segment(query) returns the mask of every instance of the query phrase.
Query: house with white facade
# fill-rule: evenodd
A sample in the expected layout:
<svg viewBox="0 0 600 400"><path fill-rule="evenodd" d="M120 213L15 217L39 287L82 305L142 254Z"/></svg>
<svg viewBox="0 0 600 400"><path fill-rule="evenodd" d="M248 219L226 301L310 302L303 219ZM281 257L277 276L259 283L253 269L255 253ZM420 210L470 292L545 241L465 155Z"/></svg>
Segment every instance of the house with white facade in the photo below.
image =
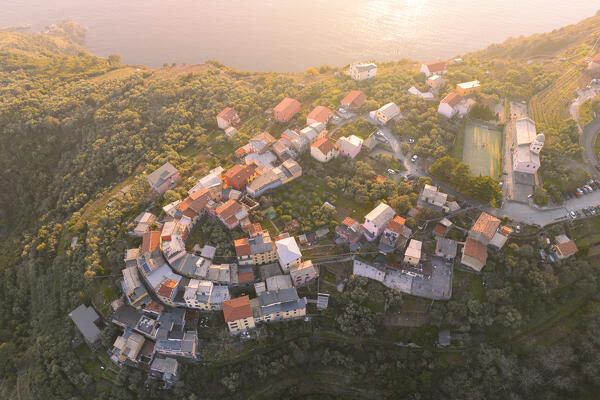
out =
<svg viewBox="0 0 600 400"><path fill-rule="evenodd" d="M383 231L387 223L394 218L395 214L394 210L391 207L384 203L381 203L365 216L365 220L363 224L364 231L364 235L368 241L374 241Z"/></svg>
<svg viewBox="0 0 600 400"><path fill-rule="evenodd" d="M421 65L420 72L425 74L428 78L429 77L435 74L439 75L443 75L447 73L447 64L443 61L439 60L434 62L424 63Z"/></svg>
<svg viewBox="0 0 600 400"><path fill-rule="evenodd" d="M529 118L522 118L514 122L513 165L513 171L529 174L535 174L540 166L540 153L545 141L545 134L537 134L535 123Z"/></svg>
<svg viewBox="0 0 600 400"><path fill-rule="evenodd" d="M454 117L458 112L458 104L462 101L462 97L458 94L454 92L452 92L445 97L440 103L438 109L438 113L448 118Z"/></svg>
<svg viewBox="0 0 600 400"><path fill-rule="evenodd" d="M338 154L338 150L335 144L334 144L326 138L320 138L315 141L311 146L311 156L318 161L324 163L329 161L335 158Z"/></svg>
<svg viewBox="0 0 600 400"><path fill-rule="evenodd" d="M300 265L302 261L302 254L294 237L288 237L279 240L275 242L280 266L284 272L288 272L292 268Z"/></svg>
<svg viewBox="0 0 600 400"><path fill-rule="evenodd" d="M359 81L368 79L376 77L377 72L377 67L375 63L355 63L350 66L350 75L352 79Z"/></svg>
<svg viewBox="0 0 600 400"><path fill-rule="evenodd" d="M394 103L390 102L378 109L375 113L375 119L381 124L385 124L389 121L399 116L400 114L400 110L398 106Z"/></svg>

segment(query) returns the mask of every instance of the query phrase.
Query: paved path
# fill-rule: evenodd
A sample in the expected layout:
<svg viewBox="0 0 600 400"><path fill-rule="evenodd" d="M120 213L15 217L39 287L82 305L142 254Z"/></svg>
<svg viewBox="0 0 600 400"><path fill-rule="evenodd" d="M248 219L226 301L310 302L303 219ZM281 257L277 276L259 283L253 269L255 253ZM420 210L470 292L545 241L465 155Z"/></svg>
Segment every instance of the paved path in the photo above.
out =
<svg viewBox="0 0 600 400"><path fill-rule="evenodd" d="M569 107L569 111L571 116L577 123L581 132L582 128L579 124L579 108L582 103L589 99L596 97L600 92L600 87L595 85L589 89L585 88L578 91L578 96Z"/></svg>
<svg viewBox="0 0 600 400"><path fill-rule="evenodd" d="M598 168L600 164L597 157L595 153L594 145L597 137L600 132L600 119L596 119L584 127L580 140L580 143L584 150L583 156L588 168L586 169L594 176L599 178L600 174Z"/></svg>

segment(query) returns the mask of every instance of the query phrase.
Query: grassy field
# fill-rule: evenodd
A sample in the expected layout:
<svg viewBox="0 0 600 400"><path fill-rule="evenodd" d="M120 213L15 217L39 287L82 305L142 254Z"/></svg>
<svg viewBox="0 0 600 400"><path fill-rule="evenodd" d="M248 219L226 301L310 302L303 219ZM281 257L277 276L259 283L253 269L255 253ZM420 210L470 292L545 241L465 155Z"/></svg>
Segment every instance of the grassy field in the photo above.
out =
<svg viewBox="0 0 600 400"><path fill-rule="evenodd" d="M502 133L497 130L490 129L482 125L472 123L468 123L465 128L464 143L462 157L462 161L470 165L474 176L485 175L495 178L499 177L501 173L502 147Z"/></svg>

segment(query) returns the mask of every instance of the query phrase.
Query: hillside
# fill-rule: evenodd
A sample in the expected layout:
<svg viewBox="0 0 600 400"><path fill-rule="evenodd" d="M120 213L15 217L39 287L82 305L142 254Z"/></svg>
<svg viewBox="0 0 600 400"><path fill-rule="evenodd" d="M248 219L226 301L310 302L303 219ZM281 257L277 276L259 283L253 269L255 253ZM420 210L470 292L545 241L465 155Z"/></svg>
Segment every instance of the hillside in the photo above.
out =
<svg viewBox="0 0 600 400"><path fill-rule="evenodd" d="M102 334L103 348L93 355L85 346L72 347L73 325L67 315L80 303L93 304L108 321L111 303L119 294L124 251L140 241L127 235L132 220L145 208L160 213L167 202L184 197L197 178L216 166L231 167L236 161L233 151L265 129L278 139L286 128L300 128L314 104L336 109L348 90L359 89L369 95L363 110L373 110L393 100L406 114L391 130L397 137L416 139L412 151L424 160L439 160L456 147L460 125L437 116L437 105L407 94L409 86L427 87L417 63L407 60L379 64L377 79L355 83L340 68L323 67L296 74L248 73L211 61L201 65L166 65L159 69L122 65L117 55L105 59L89 53L80 43L83 34L73 23L63 23L47 34L0 33L0 179L5 190L0 191L0 399L122 399L155 398L210 399L249 398L454 398L458 399L593 398L600 387L597 371L600 361L599 268L583 246L580 257L547 269L539 263L536 230L526 228L503 252L492 255L482 276L456 271L453 300L432 302L400 294L363 279L350 279L342 295L335 289L337 269L324 269L321 290L331 293L331 308L307 324L302 321L269 325L261 331L262 338L243 345L221 339L222 316L208 317L201 342L202 365L183 362L183 380L169 393L136 369L111 367L106 351L114 341L117 329L108 323ZM541 116L554 98L543 93L565 90L562 82L589 52L595 34L600 33L600 14L576 24L550 33L510 40L469 55L447 75L446 95L456 83L479 78L484 88L480 99L493 106L506 97L529 101ZM408 183L375 182L389 167L380 159L363 161L331 164L329 169L306 160L305 179L267 199L279 222L304 216L303 227L312 229L339 216L323 212L323 201L338 201L341 208L368 208L385 200L404 214L413 207L427 178ZM557 111L554 124L537 121L549 130L543 171L556 192L572 177L566 159L579 157L575 127ZM168 161L177 167L183 176L182 184L158 200L151 198L145 175ZM289 95L303 103L299 116L288 124L275 124L265 111ZM236 137L226 139L216 125L215 114L234 104L243 122ZM599 217L576 225L554 226L539 233L565 233L578 238L597 236ZM437 347L437 334L444 329L459 333L458 345L445 349ZM232 240L232 235L206 224L197 234ZM346 131L368 136L371 127L348 124ZM498 190L497 181L473 177L463 183L488 184ZM473 213L460 217L461 231L473 220ZM327 255L327 245L308 252ZM465 171L457 168L444 173L465 176Z"/></svg>

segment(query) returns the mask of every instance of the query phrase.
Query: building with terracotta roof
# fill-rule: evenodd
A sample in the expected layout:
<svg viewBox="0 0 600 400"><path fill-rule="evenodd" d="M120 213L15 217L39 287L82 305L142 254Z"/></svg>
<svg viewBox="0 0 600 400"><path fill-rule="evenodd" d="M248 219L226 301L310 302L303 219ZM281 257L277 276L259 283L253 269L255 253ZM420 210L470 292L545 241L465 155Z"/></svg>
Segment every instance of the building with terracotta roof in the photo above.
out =
<svg viewBox="0 0 600 400"><path fill-rule="evenodd" d="M481 272L487 261L487 247L480 242L470 237L468 237L465 243L461 260L461 264L471 269L476 272Z"/></svg>
<svg viewBox="0 0 600 400"><path fill-rule="evenodd" d="M283 123L287 122L296 115L300 111L301 107L301 103L295 99L291 98L284 98L273 110L275 120Z"/></svg>
<svg viewBox="0 0 600 400"><path fill-rule="evenodd" d="M412 230L405 225L406 221L402 216L397 216L387 223L383 231L380 242L380 250L387 252L393 251L396 247L404 247L412 234Z"/></svg>
<svg viewBox="0 0 600 400"><path fill-rule="evenodd" d="M443 61L439 60L433 62L423 63L421 66L420 72L425 74L428 78L429 77L435 74L439 75L443 75L447 73L447 64Z"/></svg>
<svg viewBox="0 0 600 400"><path fill-rule="evenodd" d="M231 168L224 173L223 177L225 184L237 190L242 191L246 188L246 185L254 179L256 175L256 167L253 165L245 166L237 164Z"/></svg>
<svg viewBox="0 0 600 400"><path fill-rule="evenodd" d="M445 97L440 103L438 109L438 113L448 118L454 117L458 112L458 105L462 100L462 96L455 92L452 92Z"/></svg>
<svg viewBox="0 0 600 400"><path fill-rule="evenodd" d="M354 110L360 108L367 99L367 95L360 90L353 90L348 93L341 101L341 106L348 110Z"/></svg>
<svg viewBox="0 0 600 400"><path fill-rule="evenodd" d="M351 65L349 71L351 78L358 81L369 79L376 77L377 71L377 65L374 63L355 63Z"/></svg>
<svg viewBox="0 0 600 400"><path fill-rule="evenodd" d="M363 233L360 223L349 217L346 217L342 223L336 227L335 231L337 236L336 242L347 242L352 249L356 243L358 243Z"/></svg>
<svg viewBox="0 0 600 400"><path fill-rule="evenodd" d="M563 260L568 258L572 256L577 253L578 249L574 241L570 239L565 235L559 235L555 237L556 244L552 245L552 250L559 260Z"/></svg>
<svg viewBox="0 0 600 400"><path fill-rule="evenodd" d="M338 151L335 145L330 141L326 138L322 138L316 140L311 146L311 156L318 161L324 163L329 161L334 158L338 155Z"/></svg>
<svg viewBox="0 0 600 400"><path fill-rule="evenodd" d="M255 323L252 310L250 304L250 300L248 296L244 296L223 302L223 313L225 322L226 322L231 333L238 333L255 327Z"/></svg>
<svg viewBox="0 0 600 400"><path fill-rule="evenodd" d="M150 231L145 233L142 240L142 255L147 253L151 253L157 250L159 250L160 246L160 241L161 231L157 230L153 230L155 231Z"/></svg>
<svg viewBox="0 0 600 400"><path fill-rule="evenodd" d="M480 242L485 246L489 244L497 230L499 226L501 221L497 218L483 211L478 218L474 225L469 232L468 236L473 239Z"/></svg>
<svg viewBox="0 0 600 400"><path fill-rule="evenodd" d="M174 300L178 290L178 286L179 282L171 279L166 279L161 283L156 292L158 297L163 303L171 306L175 306Z"/></svg>
<svg viewBox="0 0 600 400"><path fill-rule="evenodd" d="M219 128L224 130L228 128L233 124L239 124L240 120L239 116L236 110L231 107L227 107L221 111L217 116L217 123Z"/></svg>
<svg viewBox="0 0 600 400"><path fill-rule="evenodd" d="M239 266L238 269L237 283L240 284L244 284L253 282L255 280L255 276L253 268L250 266Z"/></svg>
<svg viewBox="0 0 600 400"><path fill-rule="evenodd" d="M240 225L240 221L248 216L246 207L241 204L235 200L231 199L216 208L216 215L219 220L230 230L234 229Z"/></svg>
<svg viewBox="0 0 600 400"><path fill-rule="evenodd" d="M324 106L316 106L307 116L306 122L308 126L314 123L322 123L326 125L329 121L332 116L333 116L333 112L328 108Z"/></svg>

